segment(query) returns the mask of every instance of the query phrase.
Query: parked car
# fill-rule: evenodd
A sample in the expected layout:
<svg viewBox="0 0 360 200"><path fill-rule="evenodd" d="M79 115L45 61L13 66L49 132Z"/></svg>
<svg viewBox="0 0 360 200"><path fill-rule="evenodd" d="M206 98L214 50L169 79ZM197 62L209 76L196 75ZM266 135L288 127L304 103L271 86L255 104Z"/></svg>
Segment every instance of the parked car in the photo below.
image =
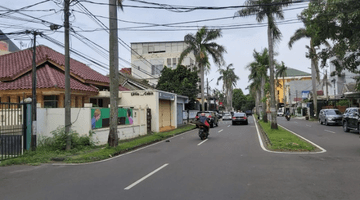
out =
<svg viewBox="0 0 360 200"><path fill-rule="evenodd" d="M250 115L252 115L252 111L250 110L246 110L245 112L247 116Z"/></svg>
<svg viewBox="0 0 360 200"><path fill-rule="evenodd" d="M232 120L232 118L231 114L224 114L223 118L221 119L226 120Z"/></svg>
<svg viewBox="0 0 360 200"><path fill-rule="evenodd" d="M233 117L232 118L232 125L244 123L244 124L248 125L248 121L247 117L245 113L234 113Z"/></svg>
<svg viewBox="0 0 360 200"><path fill-rule="evenodd" d="M343 130L346 132L349 132L349 130L359 130L360 126L360 108L356 107L351 107L346 109L343 115L342 122L343 126Z"/></svg>
<svg viewBox="0 0 360 200"><path fill-rule="evenodd" d="M214 126L214 125L218 126L218 118L219 120L217 113L214 111L199 111L201 112L197 112L196 116L195 119L196 117L196 122L198 121L200 116L201 116L201 113L205 113L205 116L209 118L210 118L210 123L209 121L210 127L211 128L215 127Z"/></svg>
<svg viewBox="0 0 360 200"><path fill-rule="evenodd" d="M284 115L283 111L278 111L277 114L277 116L284 116Z"/></svg>
<svg viewBox="0 0 360 200"><path fill-rule="evenodd" d="M319 113L319 123L322 124L328 125L331 124L335 124L340 125L342 124L342 120L343 116L341 112L337 109L321 109Z"/></svg>

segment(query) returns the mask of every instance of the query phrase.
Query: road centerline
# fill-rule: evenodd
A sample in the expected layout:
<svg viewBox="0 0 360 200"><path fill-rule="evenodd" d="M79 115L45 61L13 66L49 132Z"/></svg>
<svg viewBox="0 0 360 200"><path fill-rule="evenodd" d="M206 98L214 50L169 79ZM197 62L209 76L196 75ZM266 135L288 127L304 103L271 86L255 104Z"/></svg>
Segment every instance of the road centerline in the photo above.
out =
<svg viewBox="0 0 360 200"><path fill-rule="evenodd" d="M208 140L209 139L207 139L203 141L198 144L198 146L199 146Z"/></svg>
<svg viewBox="0 0 360 200"><path fill-rule="evenodd" d="M165 164L151 172L145 176L135 182L128 186L129 187L124 188L124 190L128 190L135 186L146 179L162 169L168 165L168 163Z"/></svg>
<svg viewBox="0 0 360 200"><path fill-rule="evenodd" d="M324 131L332 133L337 133L332 131L327 130L324 130Z"/></svg>

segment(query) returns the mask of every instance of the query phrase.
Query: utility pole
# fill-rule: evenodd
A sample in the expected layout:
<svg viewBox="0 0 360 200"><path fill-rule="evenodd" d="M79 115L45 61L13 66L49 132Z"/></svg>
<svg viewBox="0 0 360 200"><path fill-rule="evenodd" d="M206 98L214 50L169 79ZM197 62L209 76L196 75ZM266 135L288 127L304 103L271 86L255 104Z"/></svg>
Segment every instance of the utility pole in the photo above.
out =
<svg viewBox="0 0 360 200"><path fill-rule="evenodd" d="M69 13L70 0L64 0L64 15L65 23L64 21L65 35L65 134L67 135L66 150L70 150L71 148L71 138L70 134L71 124L71 99L70 78L70 62L69 41L69 19L70 11Z"/></svg>
<svg viewBox="0 0 360 200"><path fill-rule="evenodd" d="M37 109L36 91L36 35L39 34L35 31L33 31L34 40L33 47L33 52L32 71L32 123L31 142L31 146L32 150L35 150L36 146L36 122L37 112L36 114Z"/></svg>
<svg viewBox="0 0 360 200"><path fill-rule="evenodd" d="M207 77L207 111L209 111L209 93L208 92L209 86L208 83L209 85L208 79Z"/></svg>
<svg viewBox="0 0 360 200"><path fill-rule="evenodd" d="M109 40L109 50L110 80L110 128L109 132L108 141L109 146L114 147L118 146L118 135L117 131L118 109L117 104L118 100L119 86L119 82L118 59L119 55L118 50L118 42L117 9L117 0L109 0L109 27L110 31Z"/></svg>

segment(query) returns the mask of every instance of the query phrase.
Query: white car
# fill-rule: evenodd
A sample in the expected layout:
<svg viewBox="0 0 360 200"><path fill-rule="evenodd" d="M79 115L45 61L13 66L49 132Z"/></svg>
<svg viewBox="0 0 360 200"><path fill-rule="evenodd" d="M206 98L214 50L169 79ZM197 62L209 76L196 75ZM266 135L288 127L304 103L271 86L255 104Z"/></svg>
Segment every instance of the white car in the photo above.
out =
<svg viewBox="0 0 360 200"><path fill-rule="evenodd" d="M224 120L232 120L232 118L231 114L223 114L225 115L221 118Z"/></svg>
<svg viewBox="0 0 360 200"><path fill-rule="evenodd" d="M277 114L277 116L284 116L284 113L280 111L278 111Z"/></svg>

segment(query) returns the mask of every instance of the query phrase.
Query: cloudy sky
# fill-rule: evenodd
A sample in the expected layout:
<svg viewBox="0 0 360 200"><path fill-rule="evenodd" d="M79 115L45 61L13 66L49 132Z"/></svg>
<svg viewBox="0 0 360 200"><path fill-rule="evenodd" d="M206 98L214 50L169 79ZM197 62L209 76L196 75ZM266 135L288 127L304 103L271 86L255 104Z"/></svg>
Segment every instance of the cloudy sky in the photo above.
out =
<svg viewBox="0 0 360 200"><path fill-rule="evenodd" d="M223 37L215 41L226 47L227 52L224 56L227 64L232 63L240 79L237 83L237 88L241 88L245 94L249 92L245 89L248 85L248 70L244 68L253 60L252 54L254 49L260 51L267 46L267 28L258 23L254 16L238 18L231 18L238 9L204 10L197 10L189 12L174 12L167 10L148 8L135 8L129 6L155 6L132 1L124 0L124 11L119 11L118 18L124 21L119 21L119 37L128 45L133 42L181 41L187 33L195 33L198 28L205 25L211 27L232 26L232 29L222 29ZM2 1L0 9L0 30L6 33L28 30L36 30L41 31L48 36L64 44L64 37L63 28L51 32L49 22L56 24L63 24L63 0L13 0L11 1ZM282 34L282 39L274 49L278 54L275 58L279 61L283 61L286 66L310 73L310 60L305 57L306 47L309 43L309 39L303 39L295 43L291 51L287 45L290 38L298 28L302 28L303 24L297 20L297 16L309 4L305 2L293 5L284 9L285 21L279 21L279 27ZM108 0L88 0L71 6L72 13L70 20L75 32L87 38L93 42L108 50L108 33L104 30L85 13L84 7L93 14L108 27L108 5L96 4L92 2L107 4ZM151 0L151 2L181 6L207 6L211 7L226 6L242 6L246 0L186 0L171 1L165 0ZM71 35L71 47L95 60L108 65L108 55L94 50L83 43L77 38ZM216 84L219 75L217 66L213 64L209 73L205 76L209 79L211 88L222 88L222 83ZM130 67L131 58L129 49L120 45L120 57L126 61L120 60L119 68ZM15 44L23 49L31 46L30 36L24 35L20 36L9 36ZM141 23L164 24L204 20L217 18L227 18L219 20L210 20L202 22L179 24L170 28L161 26L144 28L149 25ZM97 66L71 53L71 57L81 61L103 74L108 74L108 70ZM63 53L64 49L43 38L37 38L37 44L43 44ZM23 15L18 12L12 13L7 13L7 8L17 9L40 2L40 4L22 11ZM82 39L86 44L91 43Z"/></svg>

